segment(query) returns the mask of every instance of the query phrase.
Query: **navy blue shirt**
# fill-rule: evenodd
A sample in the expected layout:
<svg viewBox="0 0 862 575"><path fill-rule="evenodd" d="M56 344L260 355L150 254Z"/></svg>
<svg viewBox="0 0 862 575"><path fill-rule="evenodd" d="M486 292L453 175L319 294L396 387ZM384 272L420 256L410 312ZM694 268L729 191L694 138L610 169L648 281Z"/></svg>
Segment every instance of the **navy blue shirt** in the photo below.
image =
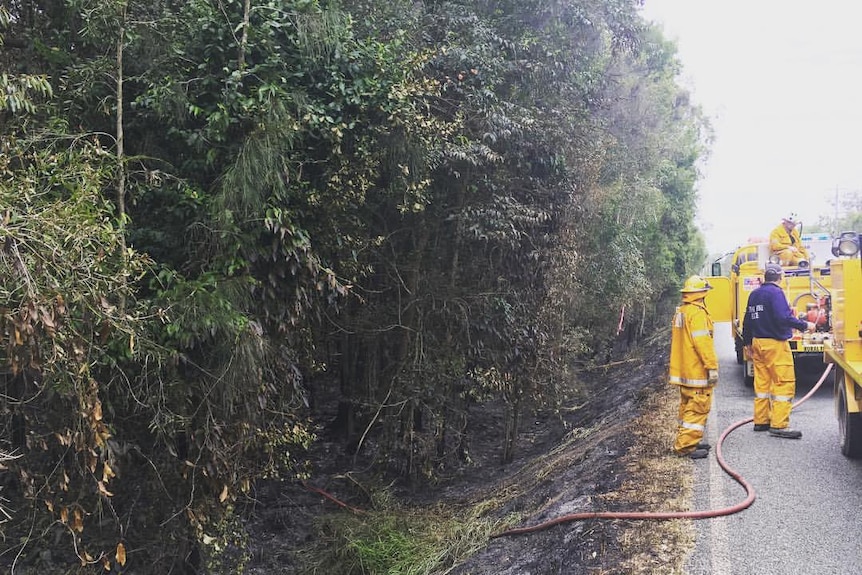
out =
<svg viewBox="0 0 862 575"><path fill-rule="evenodd" d="M779 286L768 281L752 292L749 297L743 323L743 343L747 346L751 345L753 338L766 338L778 340L790 340L793 328L803 331L807 329L807 322L794 316L793 312L789 305L785 294Z"/></svg>

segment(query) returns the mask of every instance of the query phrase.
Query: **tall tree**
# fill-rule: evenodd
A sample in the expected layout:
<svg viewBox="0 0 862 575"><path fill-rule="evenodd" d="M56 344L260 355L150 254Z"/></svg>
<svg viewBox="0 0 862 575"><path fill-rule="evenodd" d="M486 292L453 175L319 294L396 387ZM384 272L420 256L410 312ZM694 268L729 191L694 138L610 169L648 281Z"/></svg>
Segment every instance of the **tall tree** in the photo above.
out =
<svg viewBox="0 0 862 575"><path fill-rule="evenodd" d="M678 70L672 48L638 20L635 0L326 2L313 0L199 0L149 3L136 0L15 1L0 17L8 25L2 59L15 74L3 77L1 188L10 215L0 214L7 301L0 413L7 415L0 450L26 449L29 455L8 464L20 480L3 494L28 513L6 524L18 558L33 558L42 543L26 536L30 525L66 544L54 556L103 568L123 555L167 572L184 567L215 572L238 569L244 560L241 507L256 480L301 477L312 428L338 430L350 452L377 454L382 470L418 483L469 460L473 412L486 405L503 405L499 453L504 462L514 455L524 414L578 393L571 359L602 360L624 326L662 321L661 299L696 259L703 245L693 223L696 178L707 126L675 81ZM69 221L67 236L56 231L62 217Z"/></svg>

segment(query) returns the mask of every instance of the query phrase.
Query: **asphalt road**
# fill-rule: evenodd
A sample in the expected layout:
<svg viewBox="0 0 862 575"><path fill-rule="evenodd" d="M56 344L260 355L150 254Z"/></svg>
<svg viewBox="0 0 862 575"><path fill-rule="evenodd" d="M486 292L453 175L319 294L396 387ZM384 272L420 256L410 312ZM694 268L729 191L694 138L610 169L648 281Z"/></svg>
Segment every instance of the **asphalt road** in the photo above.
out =
<svg viewBox="0 0 862 575"><path fill-rule="evenodd" d="M862 461L849 460L840 454L837 422L834 411L831 381L826 381L814 395L791 412L791 427L804 432L800 440L782 439L754 432L751 422L731 432L723 444L722 451L726 463L745 478L754 488L756 499L750 507L733 515L692 521L696 532L695 549L686 561L684 574L689 575L859 575L862 571L862 555L859 551L862 521ZM753 390L743 384L741 366L737 364L729 324L716 324L715 342L720 364L720 378L708 424L707 439L715 445L723 431L733 424L753 416ZM708 459L692 462L695 469L695 497L692 510L722 509L739 503L746 498L745 489L719 466L714 453ZM817 381L819 373L811 373L797 381L797 400L803 398Z"/></svg>

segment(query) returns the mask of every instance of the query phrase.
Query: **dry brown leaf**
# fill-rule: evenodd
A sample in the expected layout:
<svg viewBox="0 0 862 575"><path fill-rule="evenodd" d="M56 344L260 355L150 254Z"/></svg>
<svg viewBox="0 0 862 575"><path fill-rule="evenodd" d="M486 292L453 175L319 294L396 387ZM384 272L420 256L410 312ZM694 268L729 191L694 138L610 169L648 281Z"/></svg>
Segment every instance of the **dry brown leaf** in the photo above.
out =
<svg viewBox="0 0 862 575"><path fill-rule="evenodd" d="M106 461L103 465L103 474L102 481L106 482L117 475L115 473Z"/></svg>
<svg viewBox="0 0 862 575"><path fill-rule="evenodd" d="M107 497L112 497L113 493L107 490L107 489L102 481L99 481L97 484L99 493Z"/></svg>
<svg viewBox="0 0 862 575"><path fill-rule="evenodd" d="M101 401L96 400L93 407L92 416L95 421L101 421L103 417L102 410Z"/></svg>
<svg viewBox="0 0 862 575"><path fill-rule="evenodd" d="M72 530L82 533L84 528L83 523L83 513L79 508L75 508L71 525Z"/></svg>
<svg viewBox="0 0 862 575"><path fill-rule="evenodd" d="M52 313L43 307L39 308L40 313L40 317L42 322L47 328L52 329L56 327L52 317Z"/></svg>
<svg viewBox="0 0 862 575"><path fill-rule="evenodd" d="M126 562L126 551L123 543L121 541L117 546L115 556L117 563L122 566L125 566Z"/></svg>
<svg viewBox="0 0 862 575"><path fill-rule="evenodd" d="M97 446L101 447L105 446L108 439L112 437L111 433L109 432L107 427L103 424L99 423L95 429L94 438L96 442Z"/></svg>
<svg viewBox="0 0 862 575"><path fill-rule="evenodd" d="M93 562L93 558L89 553L85 551L83 556L79 558L82 566L86 566L88 564Z"/></svg>

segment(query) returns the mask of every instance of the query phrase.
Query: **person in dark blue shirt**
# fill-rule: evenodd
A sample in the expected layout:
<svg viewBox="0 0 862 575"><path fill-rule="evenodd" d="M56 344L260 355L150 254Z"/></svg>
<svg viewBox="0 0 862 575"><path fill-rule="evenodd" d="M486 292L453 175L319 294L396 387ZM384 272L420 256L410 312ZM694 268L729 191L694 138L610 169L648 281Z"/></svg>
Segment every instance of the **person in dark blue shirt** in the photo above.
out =
<svg viewBox="0 0 862 575"><path fill-rule="evenodd" d="M764 272L764 283L750 293L743 322L743 335L744 351L754 364L754 431L767 431L775 437L796 439L801 438L802 432L789 428L791 411L796 387L793 356L789 344L793 330L814 332L816 324L799 319L795 316L779 283L784 275L780 264L768 263Z"/></svg>

